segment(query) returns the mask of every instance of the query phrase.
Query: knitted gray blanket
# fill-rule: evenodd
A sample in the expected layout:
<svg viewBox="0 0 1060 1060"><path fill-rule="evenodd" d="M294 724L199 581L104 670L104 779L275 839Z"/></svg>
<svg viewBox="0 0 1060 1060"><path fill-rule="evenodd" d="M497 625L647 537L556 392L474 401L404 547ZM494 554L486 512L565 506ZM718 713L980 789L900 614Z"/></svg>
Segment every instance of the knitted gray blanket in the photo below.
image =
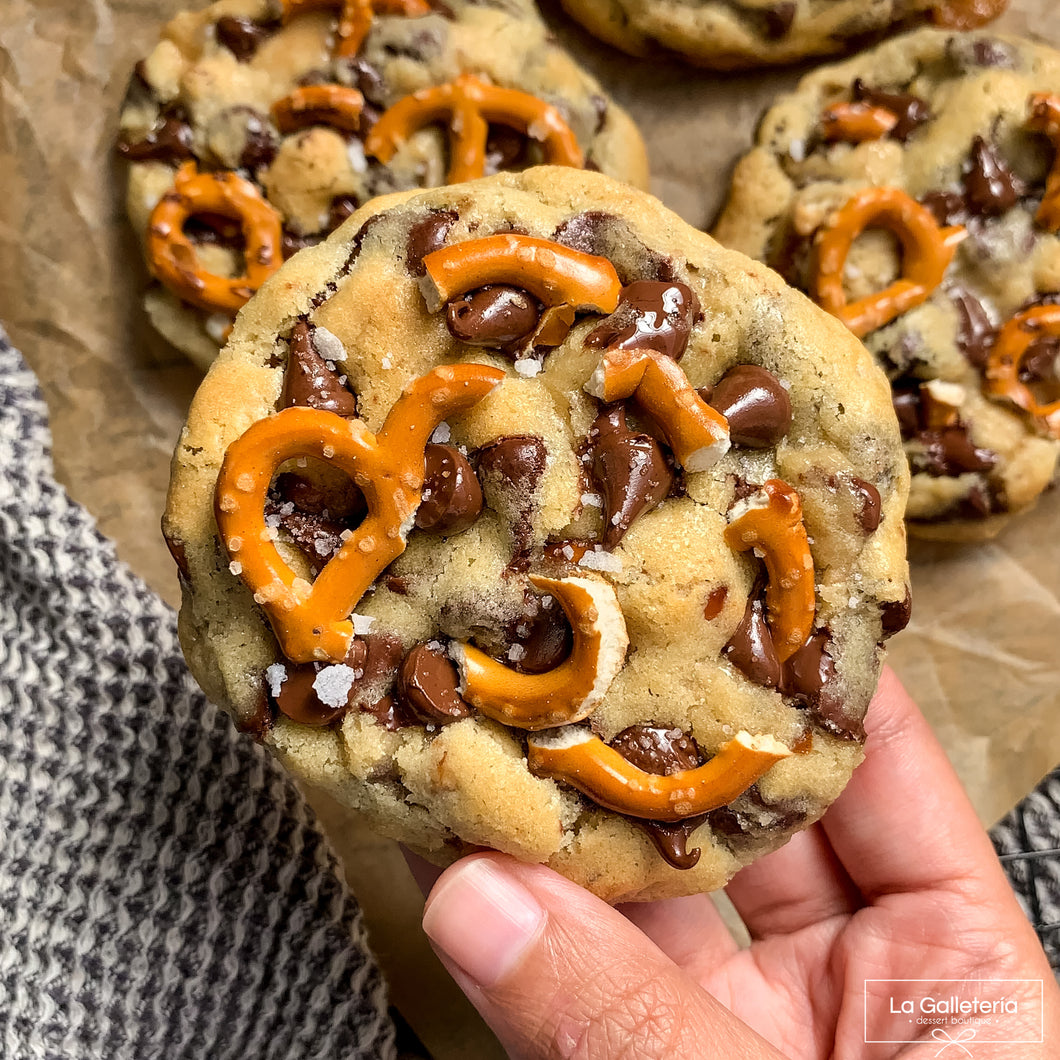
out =
<svg viewBox="0 0 1060 1060"><path fill-rule="evenodd" d="M182 662L172 612L116 558L113 547L53 480L46 410L34 377L0 330L0 1055L6 1059L157 1058L373 1058L394 1056L394 1031L386 1010L385 987L367 947L362 919L306 804L265 753L237 733L200 693Z"/></svg>

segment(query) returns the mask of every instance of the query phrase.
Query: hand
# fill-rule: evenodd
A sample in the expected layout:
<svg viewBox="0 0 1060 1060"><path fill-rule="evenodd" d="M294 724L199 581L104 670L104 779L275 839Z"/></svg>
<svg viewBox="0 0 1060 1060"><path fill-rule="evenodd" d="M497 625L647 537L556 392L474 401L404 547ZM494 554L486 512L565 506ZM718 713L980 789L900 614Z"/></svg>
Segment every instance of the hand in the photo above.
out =
<svg viewBox="0 0 1060 1060"><path fill-rule="evenodd" d="M1057 1056L1060 1039L1060 995L1037 938L1013 896L986 835L933 733L894 675L886 670L867 719L866 759L822 821L734 877L726 891L751 932L751 947L739 949L707 895L613 908L543 866L523 864L500 854L471 855L446 870L429 893L423 925L444 963L513 1057L663 1060L777 1058L860 1060L871 1057L971 1055L969 1049L946 1044L930 1026L908 1026L908 1046L865 1044L865 980L1044 979L1044 1045L974 1045L975 1060ZM1042 1003L1037 997L1022 1001L1021 1015L1005 1017L1014 1037L1038 1037ZM886 1000L873 996L867 1005L870 1030L885 1018Z"/></svg>

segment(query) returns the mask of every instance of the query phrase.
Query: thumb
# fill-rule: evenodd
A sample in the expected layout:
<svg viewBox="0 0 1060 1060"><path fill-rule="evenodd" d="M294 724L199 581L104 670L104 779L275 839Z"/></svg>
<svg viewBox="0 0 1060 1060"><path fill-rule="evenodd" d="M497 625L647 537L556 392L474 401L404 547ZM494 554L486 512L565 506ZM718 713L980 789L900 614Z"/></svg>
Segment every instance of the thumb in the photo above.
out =
<svg viewBox="0 0 1060 1060"><path fill-rule="evenodd" d="M515 1060L582 1058L586 1060L669 1060L674 1057L734 1060L773 1060L782 1056L700 987L623 916L596 897L543 866L526 864L493 853L467 857L443 872L426 903L423 926L447 968Z"/></svg>

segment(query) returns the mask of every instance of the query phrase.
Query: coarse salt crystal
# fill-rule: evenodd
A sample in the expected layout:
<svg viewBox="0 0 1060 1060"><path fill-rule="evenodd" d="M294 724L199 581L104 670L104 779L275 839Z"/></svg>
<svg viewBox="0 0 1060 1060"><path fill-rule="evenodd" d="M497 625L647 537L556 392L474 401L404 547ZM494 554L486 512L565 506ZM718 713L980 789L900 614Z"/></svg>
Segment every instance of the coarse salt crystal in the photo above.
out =
<svg viewBox="0 0 1060 1060"><path fill-rule="evenodd" d="M616 573L622 571L622 562L620 558L606 552L589 551L577 562L577 566L589 569Z"/></svg>
<svg viewBox="0 0 1060 1060"><path fill-rule="evenodd" d="M451 435L451 429L447 422L442 421L436 428L431 436L430 441L436 444L444 444L450 441Z"/></svg>
<svg viewBox="0 0 1060 1060"><path fill-rule="evenodd" d="M524 646L520 644L513 644L509 649L507 655L509 660L513 662L517 662L524 658L526 654L526 650Z"/></svg>
<svg viewBox="0 0 1060 1060"><path fill-rule="evenodd" d="M601 508L603 503L600 495L595 493L583 493L580 498L582 504L588 507L592 507Z"/></svg>
<svg viewBox="0 0 1060 1060"><path fill-rule="evenodd" d="M274 663L265 668L265 678L268 684L270 694L275 698L280 694L282 684L287 678L287 672L285 666L280 663Z"/></svg>
<svg viewBox="0 0 1060 1060"><path fill-rule="evenodd" d="M234 560L230 562L229 567L230 573L237 577L242 574L242 564L238 561Z"/></svg>
<svg viewBox="0 0 1060 1060"><path fill-rule="evenodd" d="M360 635L368 633L376 620L374 617L366 616L354 613L349 616L353 626L353 631L355 635Z"/></svg>
<svg viewBox="0 0 1060 1060"><path fill-rule="evenodd" d="M514 363L514 370L523 377L530 378L536 377L541 371L543 366L541 362L532 358L517 359Z"/></svg>
<svg viewBox="0 0 1060 1060"><path fill-rule="evenodd" d="M381 360L381 364L382 368L389 370L393 366L391 358L388 356L384 356Z"/></svg>
<svg viewBox="0 0 1060 1060"><path fill-rule="evenodd" d="M323 705L335 709L345 706L350 692L358 672L346 664L335 664L320 669L313 684L313 690Z"/></svg>

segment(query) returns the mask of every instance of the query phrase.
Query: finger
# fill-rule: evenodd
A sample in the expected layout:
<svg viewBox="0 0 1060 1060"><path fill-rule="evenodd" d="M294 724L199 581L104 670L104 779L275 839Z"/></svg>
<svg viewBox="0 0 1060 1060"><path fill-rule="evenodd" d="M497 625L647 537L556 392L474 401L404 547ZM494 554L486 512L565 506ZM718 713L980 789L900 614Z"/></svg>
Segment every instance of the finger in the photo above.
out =
<svg viewBox="0 0 1060 1060"><path fill-rule="evenodd" d="M503 855L483 854L466 858L446 870L428 899L423 927L453 975L515 1060L563 1060L574 1057L606 1057L610 1060L669 1060L673 1057L722 1058L728 1060L777 1060L781 1056L693 981L615 909L543 866L523 864Z"/></svg>
<svg viewBox="0 0 1060 1060"><path fill-rule="evenodd" d="M863 905L862 897L839 861L822 829L816 825L795 835L786 845L739 872L727 886L726 891L754 939L794 933L805 927L838 916L848 916Z"/></svg>
<svg viewBox="0 0 1060 1060"><path fill-rule="evenodd" d="M715 967L739 951L739 945L710 896L701 894L645 903L629 903L616 907L624 916L657 945L663 953L696 980L705 966Z"/></svg>

